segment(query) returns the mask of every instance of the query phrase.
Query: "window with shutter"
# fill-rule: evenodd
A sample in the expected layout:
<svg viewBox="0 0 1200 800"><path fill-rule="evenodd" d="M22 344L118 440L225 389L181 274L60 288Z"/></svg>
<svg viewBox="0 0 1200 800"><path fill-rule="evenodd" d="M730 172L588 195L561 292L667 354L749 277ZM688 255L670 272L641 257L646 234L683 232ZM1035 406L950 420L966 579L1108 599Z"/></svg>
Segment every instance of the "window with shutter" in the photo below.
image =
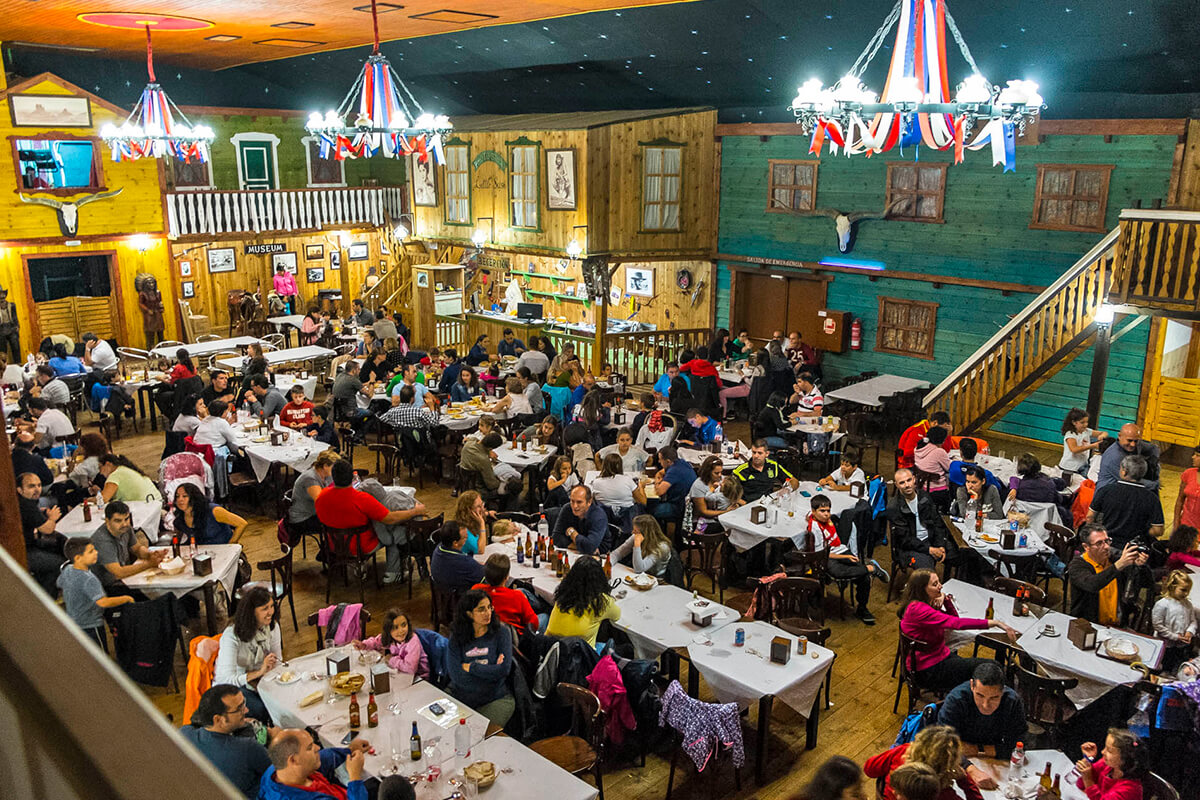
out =
<svg viewBox="0 0 1200 800"><path fill-rule="evenodd" d="M535 145L512 146L510 152L510 226L514 228L538 229L539 166L538 161L539 146Z"/></svg>
<svg viewBox="0 0 1200 800"><path fill-rule="evenodd" d="M887 180L886 207L892 208L888 218L916 222L944 223L944 196L948 163L925 164L902 162L889 162L887 166Z"/></svg>
<svg viewBox="0 0 1200 800"><path fill-rule="evenodd" d="M782 213L812 211L815 205L818 165L818 161L768 160L769 177L768 212L775 213Z"/></svg>
<svg viewBox="0 0 1200 800"><path fill-rule="evenodd" d="M934 342L938 304L927 302L880 296L876 344L876 351L933 360Z"/></svg>
<svg viewBox="0 0 1200 800"><path fill-rule="evenodd" d="M1106 232L1105 219L1109 184L1113 165L1080 165L1038 164L1038 174L1031 228L1094 232Z"/></svg>

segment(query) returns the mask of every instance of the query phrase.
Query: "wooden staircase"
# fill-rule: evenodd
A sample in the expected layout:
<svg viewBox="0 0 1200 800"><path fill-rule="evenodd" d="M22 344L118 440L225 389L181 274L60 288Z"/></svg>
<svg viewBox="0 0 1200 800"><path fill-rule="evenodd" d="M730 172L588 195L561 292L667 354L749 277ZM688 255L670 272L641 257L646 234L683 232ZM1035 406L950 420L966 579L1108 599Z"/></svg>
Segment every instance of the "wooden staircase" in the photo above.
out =
<svg viewBox="0 0 1200 800"><path fill-rule="evenodd" d="M1119 311L1193 319L1200 318L1200 288L1197 284L1200 265L1200 211L1126 209L1121 212L1119 226L1118 256L1110 301Z"/></svg>
<svg viewBox="0 0 1200 800"><path fill-rule="evenodd" d="M1090 345L1096 334L1095 311L1107 300L1112 283L1118 242L1122 228L1113 230L937 386L926 395L923 402L927 412L946 411L953 421L956 432L971 433L1007 412L1035 391Z"/></svg>

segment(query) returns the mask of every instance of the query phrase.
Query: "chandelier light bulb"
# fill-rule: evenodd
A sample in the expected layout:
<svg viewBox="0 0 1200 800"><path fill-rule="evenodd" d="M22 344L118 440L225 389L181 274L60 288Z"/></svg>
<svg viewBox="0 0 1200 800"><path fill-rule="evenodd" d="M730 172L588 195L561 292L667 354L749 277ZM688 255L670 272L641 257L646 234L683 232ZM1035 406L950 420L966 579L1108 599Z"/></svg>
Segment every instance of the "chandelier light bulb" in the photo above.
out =
<svg viewBox="0 0 1200 800"><path fill-rule="evenodd" d="M805 108L809 109L817 107L820 103L824 94L823 85L819 78L811 78L798 88L798 92L793 102L793 107L798 108Z"/></svg>
<svg viewBox="0 0 1200 800"><path fill-rule="evenodd" d="M210 141L212 141L215 137L214 131L208 125L197 125L193 130L193 134L195 138Z"/></svg>
<svg viewBox="0 0 1200 800"><path fill-rule="evenodd" d="M957 88L956 99L958 103L983 105L989 102L992 95L992 88L989 82L981 75L976 72L964 79Z"/></svg>
<svg viewBox="0 0 1200 800"><path fill-rule="evenodd" d="M310 131L320 130L324 124L324 119L321 113L315 111L310 113L306 123L306 129Z"/></svg>
<svg viewBox="0 0 1200 800"><path fill-rule="evenodd" d="M472 234L471 239L476 248L481 248L487 241L487 234L482 229L478 228Z"/></svg>
<svg viewBox="0 0 1200 800"><path fill-rule="evenodd" d="M149 137L161 137L163 133L161 126L156 123L148 123L145 127L145 134Z"/></svg>
<svg viewBox="0 0 1200 800"><path fill-rule="evenodd" d="M924 93L921 89L918 80L915 76L904 76L897 79L894 83L888 98L892 102L916 105L921 103L924 97Z"/></svg>
<svg viewBox="0 0 1200 800"><path fill-rule="evenodd" d="M187 124L177 124L173 129L172 133L176 138L189 139L193 138L193 131Z"/></svg>
<svg viewBox="0 0 1200 800"><path fill-rule="evenodd" d="M833 90L833 99L840 103L855 103L860 102L862 95L866 90L859 79L852 74L847 74L838 82Z"/></svg>
<svg viewBox="0 0 1200 800"><path fill-rule="evenodd" d="M326 112L324 119L324 126L331 129L342 128L342 120L338 114L335 111L331 110Z"/></svg>
<svg viewBox="0 0 1200 800"><path fill-rule="evenodd" d="M394 229L394 235L399 239L403 239L407 238L409 234L409 229L403 224L398 224Z"/></svg>
<svg viewBox="0 0 1200 800"><path fill-rule="evenodd" d="M100 134L101 138L107 140L113 139L120 136L120 131L113 123L106 123L101 127Z"/></svg>
<svg viewBox="0 0 1200 800"><path fill-rule="evenodd" d="M581 254L583 249L581 244L577 240L573 239L567 246L566 251L569 257L573 259L578 258Z"/></svg>

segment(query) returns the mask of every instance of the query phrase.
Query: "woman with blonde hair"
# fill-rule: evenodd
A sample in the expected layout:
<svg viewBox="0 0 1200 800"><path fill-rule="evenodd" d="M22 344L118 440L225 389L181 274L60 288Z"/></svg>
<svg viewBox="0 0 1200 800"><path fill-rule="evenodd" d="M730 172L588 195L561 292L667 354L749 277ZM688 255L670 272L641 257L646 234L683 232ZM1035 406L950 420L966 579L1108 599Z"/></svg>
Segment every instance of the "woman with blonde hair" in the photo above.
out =
<svg viewBox="0 0 1200 800"><path fill-rule="evenodd" d="M922 729L911 742L898 745L868 759L864 765L864 773L871 778L886 778L881 796L883 800L896 800L897 796L891 786L891 775L903 765L917 763L928 765L936 776L940 791L936 794L937 800L953 800L961 796L971 800L982 800L980 787L995 788L995 782L972 765L965 773L962 767L962 741L952 727L944 725L933 725Z"/></svg>
<svg viewBox="0 0 1200 800"><path fill-rule="evenodd" d="M487 511L482 497L478 491L468 490L460 494L453 519L461 526L467 529L467 540L461 549L462 554L474 556L484 551L487 545L487 532L488 518L495 518L495 511Z"/></svg>
<svg viewBox="0 0 1200 800"><path fill-rule="evenodd" d="M662 530L658 522L652 515L643 514L634 518L632 524L632 535L611 553L613 561L624 562L627 556L631 556L630 566L637 572L643 572L656 577L663 577L672 554L671 543Z"/></svg>

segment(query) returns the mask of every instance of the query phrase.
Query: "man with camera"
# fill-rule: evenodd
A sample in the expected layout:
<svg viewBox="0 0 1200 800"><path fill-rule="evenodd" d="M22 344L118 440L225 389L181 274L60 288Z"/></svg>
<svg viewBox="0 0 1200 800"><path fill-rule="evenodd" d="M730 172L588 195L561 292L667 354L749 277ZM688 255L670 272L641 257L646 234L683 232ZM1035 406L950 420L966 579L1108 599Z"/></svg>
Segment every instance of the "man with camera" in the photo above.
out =
<svg viewBox="0 0 1200 800"><path fill-rule="evenodd" d="M1104 525L1088 522L1081 526L1080 537L1082 552L1074 557L1068 566L1067 573L1071 586L1071 615L1104 625L1117 625L1120 621L1119 603L1120 583L1132 580L1132 574L1125 572L1133 567L1144 568L1149 558L1148 548L1133 542L1126 543L1114 562L1111 535Z"/></svg>

